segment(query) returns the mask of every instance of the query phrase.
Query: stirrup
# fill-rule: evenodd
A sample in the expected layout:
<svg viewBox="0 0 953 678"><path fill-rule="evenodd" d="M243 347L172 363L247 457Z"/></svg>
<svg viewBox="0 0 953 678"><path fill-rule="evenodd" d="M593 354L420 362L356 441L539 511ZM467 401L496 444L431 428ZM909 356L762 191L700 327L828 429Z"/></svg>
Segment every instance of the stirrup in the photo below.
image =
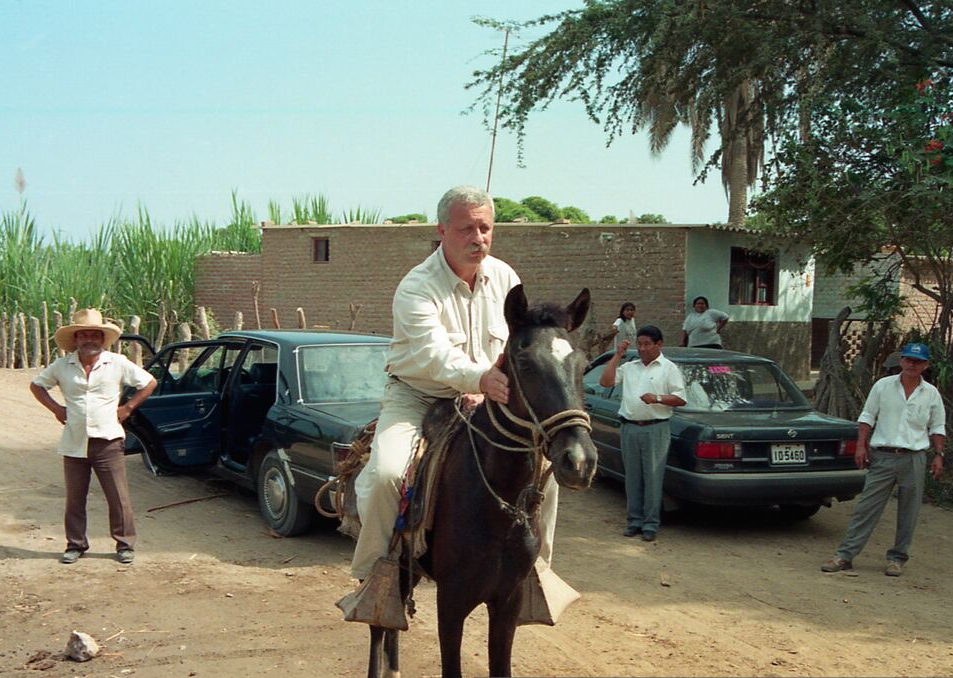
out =
<svg viewBox="0 0 953 678"><path fill-rule="evenodd" d="M552 571L542 558L537 558L533 569L524 581L522 605L517 618L517 625L540 624L553 626L566 608L580 597L579 593Z"/></svg>
<svg viewBox="0 0 953 678"><path fill-rule="evenodd" d="M336 602L336 606L343 611L345 621L366 623L373 626L406 631L409 626L400 592L400 567L397 560L383 557L376 561L369 574L355 591L348 594Z"/></svg>

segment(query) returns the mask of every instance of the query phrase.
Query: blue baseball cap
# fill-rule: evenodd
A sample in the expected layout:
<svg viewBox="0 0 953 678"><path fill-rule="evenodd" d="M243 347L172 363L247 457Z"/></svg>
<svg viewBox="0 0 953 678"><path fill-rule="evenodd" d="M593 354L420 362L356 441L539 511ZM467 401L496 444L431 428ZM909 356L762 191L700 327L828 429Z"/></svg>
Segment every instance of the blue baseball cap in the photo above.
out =
<svg viewBox="0 0 953 678"><path fill-rule="evenodd" d="M901 357L906 358L910 358L928 361L930 360L930 354L929 349L924 343L908 343L902 348Z"/></svg>

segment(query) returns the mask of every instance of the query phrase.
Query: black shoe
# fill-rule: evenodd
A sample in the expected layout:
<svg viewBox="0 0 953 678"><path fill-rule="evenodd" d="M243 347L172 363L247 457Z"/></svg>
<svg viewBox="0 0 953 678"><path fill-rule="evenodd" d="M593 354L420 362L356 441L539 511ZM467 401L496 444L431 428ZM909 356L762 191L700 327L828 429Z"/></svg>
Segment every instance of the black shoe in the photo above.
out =
<svg viewBox="0 0 953 678"><path fill-rule="evenodd" d="M642 534L642 541L648 542L652 542L656 540L656 532L652 531L644 531Z"/></svg>
<svg viewBox="0 0 953 678"><path fill-rule="evenodd" d="M623 535L626 537L633 537L642 532L642 527L630 526L624 530Z"/></svg>

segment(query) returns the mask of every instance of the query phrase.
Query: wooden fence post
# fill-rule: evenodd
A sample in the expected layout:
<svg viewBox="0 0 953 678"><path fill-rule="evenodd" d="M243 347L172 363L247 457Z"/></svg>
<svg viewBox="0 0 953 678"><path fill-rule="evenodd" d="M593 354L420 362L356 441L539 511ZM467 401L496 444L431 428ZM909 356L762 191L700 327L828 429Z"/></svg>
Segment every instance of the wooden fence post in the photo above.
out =
<svg viewBox="0 0 953 678"><path fill-rule="evenodd" d="M241 311L236 311L235 315L234 326L234 330L241 330L243 326L243 315Z"/></svg>
<svg viewBox="0 0 953 678"><path fill-rule="evenodd" d="M16 366L16 351L18 339L18 314L15 310L10 316L9 329L9 340L7 366L13 370Z"/></svg>
<svg viewBox="0 0 953 678"><path fill-rule="evenodd" d="M43 312L42 333L43 364L47 366L51 363L50 348L49 344L50 340L49 329L49 323L48 306L46 300L42 304Z"/></svg>
<svg viewBox="0 0 953 678"><path fill-rule="evenodd" d="M116 353L122 353L122 342L118 337L111 350ZM123 320L119 319L114 323L120 328L120 335L125 332L125 324Z"/></svg>
<svg viewBox="0 0 953 678"><path fill-rule="evenodd" d="M39 318L34 316L30 316L31 331L33 344L33 350L32 354L31 367L40 367L42 358L42 349L41 342L42 338Z"/></svg>
<svg viewBox="0 0 953 678"><path fill-rule="evenodd" d="M142 366L142 348L140 343L136 341L132 341L128 343L129 353L129 357L132 362L138 366ZM137 314L130 317L130 334L139 334L141 319Z"/></svg>
<svg viewBox="0 0 953 678"><path fill-rule="evenodd" d="M206 314L206 310L204 306L198 306L196 310L197 324L199 328L201 338L206 340L210 339L210 330Z"/></svg>
<svg viewBox="0 0 953 678"><path fill-rule="evenodd" d="M54 313L55 328L54 332L60 329L63 325L63 319L62 315L58 309ZM64 351L57 346L57 357L61 357L65 355L65 351ZM55 335L54 338L55 341Z"/></svg>
<svg viewBox="0 0 953 678"><path fill-rule="evenodd" d="M20 360L21 368L27 368L29 365L28 360L26 327L25 314L21 311L18 315L19 340L20 346Z"/></svg>
<svg viewBox="0 0 953 678"><path fill-rule="evenodd" d="M306 320L305 313L302 307L297 307L296 311L298 326L299 329L307 329L307 325Z"/></svg>
<svg viewBox="0 0 953 678"><path fill-rule="evenodd" d="M256 329L262 329L260 315L259 298L261 285L259 281L253 281L252 284L253 299L256 324Z"/></svg>
<svg viewBox="0 0 953 678"><path fill-rule="evenodd" d="M272 318L272 322L275 329L281 329L277 311L275 307L270 309Z"/></svg>
<svg viewBox="0 0 953 678"><path fill-rule="evenodd" d="M362 304L349 303L349 311L351 318L350 317L349 331L353 331L355 328L358 316L364 305Z"/></svg>
<svg viewBox="0 0 953 678"><path fill-rule="evenodd" d="M7 323L8 319L6 311L3 311L0 315L0 368L7 368L7 360L8 332Z"/></svg>
<svg viewBox="0 0 953 678"><path fill-rule="evenodd" d="M167 322L165 314L164 302L160 302L158 318L158 328L154 347L157 352L161 349L167 329Z"/></svg>
<svg viewBox="0 0 953 678"><path fill-rule="evenodd" d="M185 349L185 350L178 351L178 361L179 375L183 374L188 366L189 360L189 350ZM179 341L191 341L192 337L191 329L188 323L184 322L178 325L178 329Z"/></svg>
<svg viewBox="0 0 953 678"><path fill-rule="evenodd" d="M77 308L78 303L74 297L70 297L70 302L67 319L69 323L72 323L72 320Z"/></svg>

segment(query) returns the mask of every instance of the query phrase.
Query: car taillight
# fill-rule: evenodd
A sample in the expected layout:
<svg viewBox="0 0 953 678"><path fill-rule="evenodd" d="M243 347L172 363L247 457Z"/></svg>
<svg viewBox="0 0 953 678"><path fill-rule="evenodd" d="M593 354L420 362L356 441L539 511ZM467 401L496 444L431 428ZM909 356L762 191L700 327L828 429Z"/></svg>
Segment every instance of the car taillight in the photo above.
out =
<svg viewBox="0 0 953 678"><path fill-rule="evenodd" d="M841 440L840 445L839 454L842 456L854 456L856 452L857 440Z"/></svg>
<svg viewBox="0 0 953 678"><path fill-rule="evenodd" d="M350 445L335 442L331 445L333 468L333 473L335 476L339 475L338 470L349 454L350 449Z"/></svg>
<svg viewBox="0 0 953 678"><path fill-rule="evenodd" d="M741 457L741 447L740 443L730 443L697 442L695 453L698 458L713 459L732 459Z"/></svg>

